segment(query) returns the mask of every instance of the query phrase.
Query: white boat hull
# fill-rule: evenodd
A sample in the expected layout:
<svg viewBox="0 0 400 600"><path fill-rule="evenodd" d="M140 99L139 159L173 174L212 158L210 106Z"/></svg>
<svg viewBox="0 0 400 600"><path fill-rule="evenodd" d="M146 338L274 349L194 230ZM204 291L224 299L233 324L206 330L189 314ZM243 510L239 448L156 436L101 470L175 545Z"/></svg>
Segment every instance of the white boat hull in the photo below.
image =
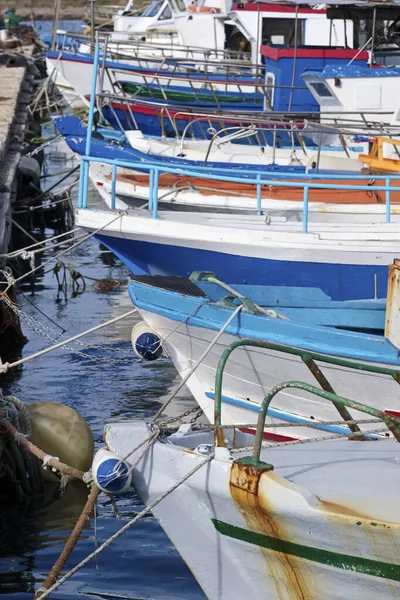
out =
<svg viewBox="0 0 400 600"><path fill-rule="evenodd" d="M256 425L260 404L268 392L282 381L299 381L318 386L318 382L299 356L256 347L245 347L234 350L226 365L222 381L222 424ZM273 399L267 420L266 438L281 441L313 436L317 438L332 434L344 432L340 425L313 430L300 424L303 419L309 422L326 421L337 421L341 419L333 404L301 390L284 389ZM389 376L367 372L321 363L320 368L335 391L339 395L359 401L378 409L397 411L400 415L400 386ZM163 346L181 377L185 378L215 337L217 332L206 328L190 326L139 308L140 314L150 328L164 341ZM224 333L187 381L187 386L211 423L214 422L214 403L215 381L218 364L224 350L239 338ZM276 428L267 426L284 422L298 425ZM365 418L360 412L350 411L354 418ZM372 426L363 424L364 429Z"/></svg>
<svg viewBox="0 0 400 600"><path fill-rule="evenodd" d="M398 494L400 488L399 449L395 442L387 440L375 443L346 441L313 443L300 447L270 448L262 452L262 459L275 466L273 471L261 471L233 462L245 453L232 454L227 448L216 448L216 458L200 469L153 509L153 513L192 571L209 600L230 600L240 598L248 600L361 600L392 600L399 596L400 538ZM177 441L180 446L157 441L133 472L133 484L144 502L148 506L206 458L196 451L196 437L192 434ZM110 450L122 457L149 434L147 426L141 423L125 423L106 426L105 439ZM138 455L134 454L129 460L132 465Z"/></svg>

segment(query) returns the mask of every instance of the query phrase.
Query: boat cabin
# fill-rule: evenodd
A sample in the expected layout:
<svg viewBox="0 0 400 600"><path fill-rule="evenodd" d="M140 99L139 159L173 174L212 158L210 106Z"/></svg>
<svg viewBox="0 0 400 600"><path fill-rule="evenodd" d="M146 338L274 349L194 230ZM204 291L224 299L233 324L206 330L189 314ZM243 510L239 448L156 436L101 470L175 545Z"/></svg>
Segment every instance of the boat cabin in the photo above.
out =
<svg viewBox="0 0 400 600"><path fill-rule="evenodd" d="M368 52L352 49L317 46L300 46L296 48L283 45L261 45L260 52L264 59L265 71L265 82L270 90L269 99L270 103L269 110L287 112L320 112L319 94L323 95L326 89L319 87L318 73L323 73L327 69L347 68L348 63L352 62L354 69L367 68L368 62ZM312 68L316 81L306 85L307 76L303 73L309 73Z"/></svg>

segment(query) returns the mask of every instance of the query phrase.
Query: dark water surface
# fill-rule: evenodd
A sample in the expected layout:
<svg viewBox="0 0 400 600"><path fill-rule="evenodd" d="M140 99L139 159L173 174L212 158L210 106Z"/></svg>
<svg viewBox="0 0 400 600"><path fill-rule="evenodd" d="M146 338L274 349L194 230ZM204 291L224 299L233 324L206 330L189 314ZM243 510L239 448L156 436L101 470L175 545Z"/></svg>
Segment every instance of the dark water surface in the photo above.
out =
<svg viewBox="0 0 400 600"><path fill-rule="evenodd" d="M119 415L148 416L160 406L159 401L178 381L175 371L167 359L151 363L140 363L135 359L129 340L134 316L82 340L97 346L91 348L75 345L77 349L90 355L89 359L62 349L28 362L2 385L4 393L15 395L25 402L52 401L65 404L78 410L91 425L98 448L101 442L105 420ZM52 599L101 598L199 600L205 597L190 572L154 518L149 516L133 527L114 543L51 595ZM88 490L82 484L74 484L57 500L54 487L47 489L45 498L35 504L1 506L0 533L0 596L17 600L31 599L35 590L44 580L58 556L86 501ZM57 281L51 271L39 274L34 283L21 286L25 296L18 295L19 308L28 316L23 319L23 330L29 340L23 351L25 357L52 344L43 334L53 338L64 330L66 338L132 309L125 286L113 292L103 293L96 292L91 281L87 281L87 291L72 299L70 281L66 293L57 291ZM143 508L138 497L133 493L117 500L121 519L115 518L110 501L106 496L100 496L97 508L97 518L91 520L68 562L64 573L91 552ZM128 280L128 270L108 253L102 252L97 241L90 240L65 257L66 263L92 278ZM63 145L50 150L46 163L47 172L65 171L73 165ZM192 401L182 397L179 405L184 409ZM45 260L58 251L46 251ZM46 230L46 236L51 237L54 231ZM28 325L27 318L37 320Z"/></svg>

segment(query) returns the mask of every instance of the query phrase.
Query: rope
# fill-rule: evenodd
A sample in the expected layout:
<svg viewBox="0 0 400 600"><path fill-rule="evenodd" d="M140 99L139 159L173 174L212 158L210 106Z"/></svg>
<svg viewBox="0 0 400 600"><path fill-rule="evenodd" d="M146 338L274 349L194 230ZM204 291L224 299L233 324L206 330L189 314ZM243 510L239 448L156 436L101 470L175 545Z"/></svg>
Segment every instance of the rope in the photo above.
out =
<svg viewBox="0 0 400 600"><path fill-rule="evenodd" d="M206 464L214 458L214 454L210 454L207 458L203 460L177 482L170 487L167 491L162 494L154 501L121 528L113 535L73 568L40 596L41 600L43 600L48 597L51 593L60 587L63 583L69 579L79 570L88 563L91 559L95 557L103 550L109 546L138 521L150 512L164 499L184 483Z"/></svg>
<svg viewBox="0 0 400 600"><path fill-rule="evenodd" d="M374 435L377 432L373 431L369 432L359 431L361 432L345 432L322 437L306 438L292 441L284 442L279 442L263 443L261 447L264 449L269 448L284 446L288 446L302 444L325 441L347 437L362 436L370 434ZM245 452L253 452L254 446L235 449L231 449L231 454L235 454ZM388 439L386 436L384 437L380 437L373 440L375 442Z"/></svg>
<svg viewBox="0 0 400 600"><path fill-rule="evenodd" d="M228 319L208 346L204 351L198 360L167 399L161 407L152 418L150 422L155 422L158 417L160 416L176 395L185 384L190 377L196 370L213 347L217 342L226 329L238 314L244 306L240 305L235 310Z"/></svg>
<svg viewBox="0 0 400 600"><path fill-rule="evenodd" d="M22 275L17 279L9 283L5 291L7 293L11 286L37 271L39 269L56 260L61 256L67 252L71 251L110 225L117 220L124 216L125 212L119 212L117 216L104 225L87 235L80 238L78 242L74 244L70 247L62 251L47 261L38 266L26 273Z"/></svg>
<svg viewBox="0 0 400 600"><path fill-rule="evenodd" d="M33 600L37 600L50 588L54 585L60 573L73 550L88 520L97 500L100 491L97 486L93 486L81 514L62 551L42 586L37 590Z"/></svg>
<svg viewBox="0 0 400 600"><path fill-rule="evenodd" d="M114 318L106 322L89 329L70 338L59 342L50 347L37 352L29 356L16 361L12 363L4 363L0 365L0 373L7 373L10 369L25 363L29 361L44 355L58 348L63 347L67 344L72 342L84 336L94 332L98 330L121 320L137 312L137 309L133 309L120 316Z"/></svg>
<svg viewBox="0 0 400 600"><path fill-rule="evenodd" d="M81 230L77 228L72 230L71 230L44 240L40 241L35 240L35 243L15 251L8 254L1 254L0 256L6 258L12 258L19 255L20 252L24 251L28 251L36 247L36 246L40 246L47 242L51 242L52 241L76 232Z"/></svg>
<svg viewBox="0 0 400 600"><path fill-rule="evenodd" d="M20 438L26 440L26 436L30 436L32 431L30 416L25 406L18 398L11 396L4 397L0 392L0 476L4 482L10 483L19 500L23 500L27 496L41 495L43 491L43 486L39 462L23 444L19 443Z"/></svg>
<svg viewBox="0 0 400 600"><path fill-rule="evenodd" d="M27 439L24 434L17 430L8 419L4 410L0 412L0 418L3 417L2 425L17 443L23 446L31 453L42 461L44 466L48 465L63 474L73 478L83 480L84 473L78 469L69 466L64 463L60 462L57 458L47 454Z"/></svg>
<svg viewBox="0 0 400 600"><path fill-rule="evenodd" d="M20 319L25 321L32 329L50 341L55 342L65 331L64 329L56 324L62 332L56 332L51 328L45 325L35 318L16 307L4 293L0 292L0 295L3 296L3 301L17 314ZM136 358L124 359L122 358L114 359L99 357L79 351L75 348L65 345L64 348L69 351L88 360L99 362L103 362L109 365L116 365L127 364L131 365ZM126 352L126 348L113 348L97 344L84 343L76 339L74 343L83 347L91 349L91 348L114 353ZM48 319L54 324L51 318ZM38 309L41 314L44 313Z"/></svg>
<svg viewBox="0 0 400 600"><path fill-rule="evenodd" d="M239 293L234 289L228 285L218 279L214 277L207 277L207 281L214 283L220 286L225 289L238 298L243 299L246 297ZM289 320L288 317L276 312L275 310L270 309L266 309L256 304L254 304L257 310L267 316L281 319L285 320Z"/></svg>

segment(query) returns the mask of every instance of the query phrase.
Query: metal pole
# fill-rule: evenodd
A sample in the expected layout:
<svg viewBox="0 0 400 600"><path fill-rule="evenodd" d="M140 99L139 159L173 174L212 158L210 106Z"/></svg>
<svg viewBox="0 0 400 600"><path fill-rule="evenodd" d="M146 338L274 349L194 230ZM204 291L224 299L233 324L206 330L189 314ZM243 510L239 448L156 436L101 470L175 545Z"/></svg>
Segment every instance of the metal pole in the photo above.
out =
<svg viewBox="0 0 400 600"><path fill-rule="evenodd" d="M262 201L261 196L261 185L260 178L261 178L260 174L257 174L257 209L256 213L258 216L262 215L261 206Z"/></svg>
<svg viewBox="0 0 400 600"><path fill-rule="evenodd" d="M303 233L308 233L308 213L309 191L309 186L305 184L304 188L303 199Z"/></svg>
<svg viewBox="0 0 400 600"><path fill-rule="evenodd" d="M257 17L257 28L256 49L256 92L257 90L257 86L259 82L259 69L260 47L260 1L258 2Z"/></svg>
<svg viewBox="0 0 400 600"><path fill-rule="evenodd" d="M112 166L112 172L111 193L111 209L115 209L116 201L116 189L117 175L116 171L117 167L114 163Z"/></svg>
<svg viewBox="0 0 400 600"><path fill-rule="evenodd" d="M157 168L154 170L153 189L153 199L152 214L152 218L157 220L158 216L158 198L159 176L159 171Z"/></svg>
<svg viewBox="0 0 400 600"><path fill-rule="evenodd" d="M376 19L376 8L374 8L373 13L372 35L371 48L371 56L370 63L372 66L373 62L373 58L374 46L375 39Z"/></svg>
<svg viewBox="0 0 400 600"><path fill-rule="evenodd" d="M292 104L294 88L293 88L295 81L296 74L297 52L297 48L298 26L298 5L296 5L295 22L295 37L294 44L293 63L292 78L290 94L288 108L288 110L290 113Z"/></svg>
<svg viewBox="0 0 400 600"><path fill-rule="evenodd" d="M94 116L94 112L96 96L97 78L97 74L99 63L99 56L100 52L98 40L97 38L96 40L93 63L93 68L90 100L88 120L87 131L87 135L85 151L85 155L88 156L90 153L90 147L91 143L92 131ZM96 34L96 38L98 37Z"/></svg>
<svg viewBox="0 0 400 600"><path fill-rule="evenodd" d="M89 0L90 2L90 26L91 32L90 30L91 36L91 51L92 57L94 53L95 41L95 13L94 8L95 4L95 0Z"/></svg>
<svg viewBox="0 0 400 600"><path fill-rule="evenodd" d="M386 222L390 224L391 218L391 214L390 195L390 183L391 183L389 178L388 177L385 181L386 185Z"/></svg>
<svg viewBox="0 0 400 600"><path fill-rule="evenodd" d="M58 26L60 13L61 5L61 0L55 0L54 11L54 17L52 35L52 42L51 49L54 51L56 47L56 41Z"/></svg>

